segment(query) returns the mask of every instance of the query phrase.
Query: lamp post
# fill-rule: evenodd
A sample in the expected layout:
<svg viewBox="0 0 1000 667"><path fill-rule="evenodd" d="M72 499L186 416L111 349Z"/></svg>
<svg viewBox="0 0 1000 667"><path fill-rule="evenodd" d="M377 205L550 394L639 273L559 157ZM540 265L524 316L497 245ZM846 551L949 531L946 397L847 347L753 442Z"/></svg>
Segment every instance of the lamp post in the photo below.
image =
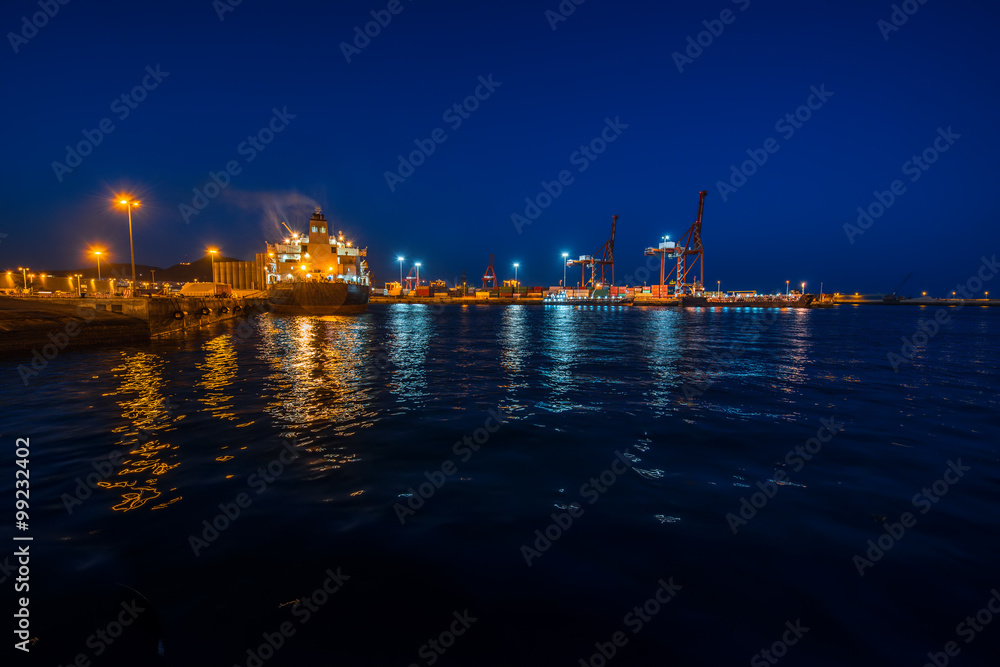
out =
<svg viewBox="0 0 1000 667"><path fill-rule="evenodd" d="M802 281L801 285L801 289L800 294L804 296L804 288L806 283Z"/></svg>
<svg viewBox="0 0 1000 667"><path fill-rule="evenodd" d="M131 263L132 283L133 297L136 283L134 255L134 250L131 215L131 209L133 206L138 207L141 203L136 200L121 199L118 203L126 205L128 213L130 244Z"/></svg>
<svg viewBox="0 0 1000 667"><path fill-rule="evenodd" d="M569 253L564 252L562 255L563 260L564 276L563 280L562 285L565 290L566 286L566 276L567 260Z"/></svg>
<svg viewBox="0 0 1000 667"><path fill-rule="evenodd" d="M405 258L406 257L400 256L396 257L400 265L400 285L402 288L403 282L403 262Z"/></svg>
<svg viewBox="0 0 1000 667"><path fill-rule="evenodd" d="M211 281L214 282L216 281L215 277L214 266L214 258L218 251L217 249L209 249L208 251L211 257L212 275Z"/></svg>
<svg viewBox="0 0 1000 667"><path fill-rule="evenodd" d="M97 258L97 277L99 281L101 278L100 265L100 261L102 253L101 251L93 251L93 253Z"/></svg>
<svg viewBox="0 0 1000 667"><path fill-rule="evenodd" d="M790 281L786 280L786 297L790 296L789 295L789 282Z"/></svg>
<svg viewBox="0 0 1000 667"><path fill-rule="evenodd" d="M23 291L27 291L27 273L28 267L18 267L18 270L22 270L23 287Z"/></svg>
<svg viewBox="0 0 1000 667"><path fill-rule="evenodd" d="M416 286L418 287L420 286L419 269L421 265L420 261L415 263L416 271Z"/></svg>
<svg viewBox="0 0 1000 667"><path fill-rule="evenodd" d="M513 266L515 269L515 288L519 288L517 277L517 272L519 265L519 263L514 263Z"/></svg>
<svg viewBox="0 0 1000 667"><path fill-rule="evenodd" d="M719 280L717 280L717 296L721 296L721 281Z"/></svg>

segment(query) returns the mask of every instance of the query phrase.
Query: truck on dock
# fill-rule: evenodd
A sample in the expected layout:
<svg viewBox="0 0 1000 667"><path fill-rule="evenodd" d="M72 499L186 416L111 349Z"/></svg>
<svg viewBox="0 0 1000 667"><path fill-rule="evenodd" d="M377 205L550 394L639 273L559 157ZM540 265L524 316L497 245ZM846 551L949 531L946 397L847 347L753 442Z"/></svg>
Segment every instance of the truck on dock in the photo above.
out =
<svg viewBox="0 0 1000 667"><path fill-rule="evenodd" d="M232 295L232 289L230 285L225 283L203 282L190 282L184 284L180 291L181 296L188 297L215 298L230 298Z"/></svg>

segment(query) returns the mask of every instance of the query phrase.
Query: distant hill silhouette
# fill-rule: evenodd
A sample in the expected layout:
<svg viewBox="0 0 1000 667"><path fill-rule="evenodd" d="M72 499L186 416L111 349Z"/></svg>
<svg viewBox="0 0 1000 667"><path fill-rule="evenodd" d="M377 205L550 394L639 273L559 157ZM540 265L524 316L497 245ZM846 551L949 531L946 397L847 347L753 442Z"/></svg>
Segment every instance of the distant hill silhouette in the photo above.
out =
<svg viewBox="0 0 1000 667"><path fill-rule="evenodd" d="M136 263L136 276L138 282L149 282L155 273L155 281L160 282L210 282L212 274L211 266L213 261L210 255L189 263L181 263L165 268ZM101 278L106 280L111 277L117 277L127 281L131 279L131 263L109 262L101 261ZM85 280L98 278L96 262L91 267L69 270L45 270L41 272L55 276L66 276L81 273ZM232 261L244 261L237 258L225 257L216 257L215 262Z"/></svg>

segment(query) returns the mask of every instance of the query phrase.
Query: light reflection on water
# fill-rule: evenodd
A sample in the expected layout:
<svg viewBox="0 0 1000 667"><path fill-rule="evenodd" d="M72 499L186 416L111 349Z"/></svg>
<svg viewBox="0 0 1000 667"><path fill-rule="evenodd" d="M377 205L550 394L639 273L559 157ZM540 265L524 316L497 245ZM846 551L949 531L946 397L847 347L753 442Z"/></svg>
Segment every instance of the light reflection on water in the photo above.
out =
<svg viewBox="0 0 1000 667"><path fill-rule="evenodd" d="M389 360L395 369L388 386L401 402L412 401L419 405L429 396L425 366L427 358L428 348L436 330L437 318L427 306L416 304L400 304L392 306L387 315Z"/></svg>
<svg viewBox="0 0 1000 667"><path fill-rule="evenodd" d="M159 478L180 465L178 454L179 446L168 443L168 434L176 429L174 421L182 417L174 415L174 408L165 394L163 372L167 364L162 358L154 354L141 353L122 355L122 365L113 369L112 373L119 383L118 390L107 395L117 397L125 423L111 429L112 433L119 434L118 446L129 449L119 470L107 480L99 482L101 487L119 490L121 501L113 506L114 511L128 511L140 508L165 494L159 487ZM160 509L181 499L175 487L166 491L167 497L149 509Z"/></svg>
<svg viewBox="0 0 1000 667"><path fill-rule="evenodd" d="M658 309L648 311L642 323L641 336L643 349L647 360L647 365L651 375L645 395L651 407L661 416L669 412L678 399L678 363L682 357L683 349L679 343L683 333L679 314L676 309Z"/></svg>
<svg viewBox="0 0 1000 667"><path fill-rule="evenodd" d="M373 425L378 415L370 409L373 388L365 382L368 350L372 347L372 325L370 317L322 317L261 318L261 339L259 357L271 370L265 378L265 393L268 398L268 411L285 437L296 437L305 445L323 441L316 449L324 453L327 467L336 467L354 459L356 454L350 453L345 438ZM338 436L337 441L319 436Z"/></svg>
<svg viewBox="0 0 1000 667"><path fill-rule="evenodd" d="M578 323L578 309L560 306L546 306L543 316L543 329L547 334L542 337L542 351L545 356L545 361L539 369L541 386L548 390L548 395L544 400L545 407L554 412L562 412L573 409L575 403L570 397L573 391L575 378L573 371L579 354Z"/></svg>
<svg viewBox="0 0 1000 667"><path fill-rule="evenodd" d="M230 389L237 375L237 356L230 335L220 335L206 342L204 346L206 360L195 367L204 374L196 386L204 388L204 393L198 399L209 413L220 419L236 420L236 416L232 411L233 395L225 390Z"/></svg>
<svg viewBox="0 0 1000 667"><path fill-rule="evenodd" d="M528 324L528 316L525 310L531 306L513 305L505 308L501 316L500 326L496 336L500 352L499 356L502 373L500 380L500 389L507 394L500 405L504 413L512 416L529 407L523 397L518 397L519 391L529 387L528 363L533 333Z"/></svg>

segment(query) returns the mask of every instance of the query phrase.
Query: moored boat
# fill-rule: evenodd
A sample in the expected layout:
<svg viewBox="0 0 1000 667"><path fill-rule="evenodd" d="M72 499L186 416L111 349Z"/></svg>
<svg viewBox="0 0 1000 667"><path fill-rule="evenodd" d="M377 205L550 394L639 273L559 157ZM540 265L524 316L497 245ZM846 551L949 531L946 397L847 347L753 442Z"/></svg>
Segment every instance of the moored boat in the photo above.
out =
<svg viewBox="0 0 1000 667"><path fill-rule="evenodd" d="M345 240L342 232L334 236L328 229L327 220L318 207L309 222L310 229L307 237L289 229L289 236L281 242L267 245L267 263L266 278L268 289L268 301L274 313L284 315L327 315L364 313L367 309L371 290L369 273L366 261L367 249L352 246L352 242Z"/></svg>

